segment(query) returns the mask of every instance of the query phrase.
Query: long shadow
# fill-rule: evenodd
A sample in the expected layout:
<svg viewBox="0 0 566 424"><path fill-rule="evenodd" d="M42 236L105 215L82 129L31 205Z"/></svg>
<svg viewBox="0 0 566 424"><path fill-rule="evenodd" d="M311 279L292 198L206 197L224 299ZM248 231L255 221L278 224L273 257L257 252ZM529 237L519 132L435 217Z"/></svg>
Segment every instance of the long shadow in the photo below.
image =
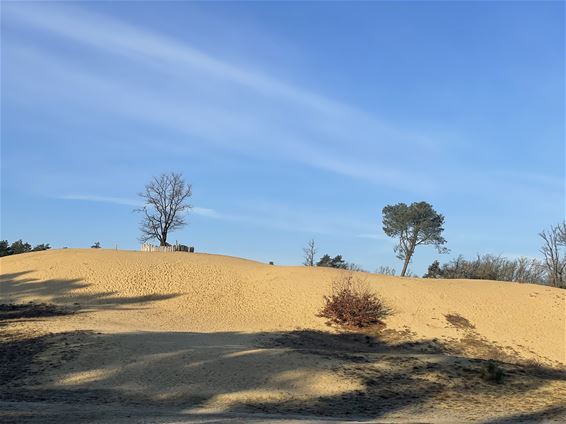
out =
<svg viewBox="0 0 566 424"><path fill-rule="evenodd" d="M60 316L90 310L143 308L144 303L172 298L180 294L123 297L117 292L83 292L90 284L80 280L39 280L27 277L28 272L1 275L0 335L0 401L15 405L33 401L48 404L64 403L85 412L84 421L96 418L98 407L108 405L128 409L130 414L146 417L166 413L186 417L186 411L216 410L225 413L261 413L328 417L376 419L398 414L429 416L431 408L443 408L458 417L480 410L487 416L528 418L529 411L546 409L555 414L562 414L558 404L566 396L564 371L538 365L516 363L504 356L494 364L504 373L503 384L495 384L485 378L487 368L495 362L487 358L467 356L435 340L412 341L365 334L299 331L251 333L231 332L202 333L182 332L145 332L110 334L79 331L50 334L24 334L11 324L22 321L56 319ZM16 421L48 422L45 411L16 417ZM50 409L52 422L59 422L66 418L64 409ZM20 304L24 299L48 297L53 304Z"/></svg>
<svg viewBox="0 0 566 424"><path fill-rule="evenodd" d="M76 313L78 309L77 305L67 306L61 306L52 304L40 303L34 303L30 302L23 304L0 304L0 328L14 323L23 321L27 322L38 321L50 317L70 315Z"/></svg>
<svg viewBox="0 0 566 424"><path fill-rule="evenodd" d="M87 309L91 310L110 309L142 309L142 304L151 302L164 300L180 296L181 293L143 295L139 296L121 296L119 291L101 291L88 293L84 291L90 284L80 279L53 279L41 280L34 278L21 278L32 271L23 272L0 275L0 304L19 304L28 299L49 299L50 304L61 305L74 305L75 312Z"/></svg>
<svg viewBox="0 0 566 424"><path fill-rule="evenodd" d="M530 423L548 422L548 420L554 420L554 422L561 422L557 420L562 420L563 423L566 416L566 404L561 406L553 406L538 411L515 414L488 420L483 422L483 424L497 424Z"/></svg>
<svg viewBox="0 0 566 424"><path fill-rule="evenodd" d="M565 385L566 376L563 371L545 367L497 362L505 372L504 384L495 384L484 380L483 373L487 360L423 351L430 341L419 343L388 343L364 335L331 333L315 331L253 333L226 332L208 333L180 333L158 332L114 334L96 334L88 332L72 332L11 340L11 355L0 358L10 369L22 348L28 351L25 363L16 366L17 372L1 375L5 382L0 388L0 401L64 403L82 407L111 405L143 411L145 417L167 413L185 416L188 410L196 412L209 408L226 413L262 413L327 417L376 419L398 413L426 415L432 406L442 406L454 412L455 422L459 413L468 414L480 409L488 416L523 415L534 409L553 408L560 399L560 392L555 400L541 394L547 385ZM514 409L510 411L509 400L515 400Z"/></svg>

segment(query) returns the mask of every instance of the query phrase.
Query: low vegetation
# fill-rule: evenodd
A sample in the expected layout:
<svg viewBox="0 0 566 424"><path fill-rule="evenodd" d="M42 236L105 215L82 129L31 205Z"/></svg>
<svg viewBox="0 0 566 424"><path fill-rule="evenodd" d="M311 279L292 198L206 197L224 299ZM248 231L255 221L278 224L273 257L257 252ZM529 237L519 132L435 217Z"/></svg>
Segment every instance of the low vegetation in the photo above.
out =
<svg viewBox="0 0 566 424"><path fill-rule="evenodd" d="M491 383L499 384L503 383L505 375L504 371L498 364L493 361L488 361L484 366L481 371L481 375L483 380Z"/></svg>
<svg viewBox="0 0 566 424"><path fill-rule="evenodd" d="M375 271L376 274L387 275L391 276L395 276L396 275L396 271L395 268L387 266L379 266Z"/></svg>
<svg viewBox="0 0 566 424"><path fill-rule="evenodd" d="M40 244L33 247L29 243L25 242L24 243L21 239L16 241L11 244L6 240L0 240L0 257L36 251L40 251L47 250L51 248L48 243L46 244Z"/></svg>
<svg viewBox="0 0 566 424"><path fill-rule="evenodd" d="M344 261L341 255L338 255L333 258L327 254L325 254L316 264L316 266L323 267L328 267L340 269L348 269L348 262Z"/></svg>
<svg viewBox="0 0 566 424"><path fill-rule="evenodd" d="M461 255L449 262L442 265L436 260L429 266L427 271L422 278L470 279L504 281L526 283L549 285L560 288L566 288L566 282L564 276L554 271L561 269L556 266L551 267L543 261L531 258L523 258L511 259L496 255L487 254L483 255L479 255L474 259L466 259Z"/></svg>
<svg viewBox="0 0 566 424"><path fill-rule="evenodd" d="M314 260L318 251L314 238L308 241L307 246L303 249L304 255L303 266L312 266L325 267L355 271L366 272L360 265L353 263L346 262L340 254L333 257L327 254L323 255L318 261Z"/></svg>
<svg viewBox="0 0 566 424"><path fill-rule="evenodd" d="M471 279L509 281L528 283L545 283L546 275L544 264L539 260L525 258L511 259L500 256L487 254L485 255L479 255L474 259L470 260L466 259L461 255L449 262L441 266L438 261L434 261L429 267L427 272L422 278Z"/></svg>
<svg viewBox="0 0 566 424"><path fill-rule="evenodd" d="M379 325L383 324L383 320L388 314L388 310L381 299L375 294L370 291L365 282L355 277L350 273L334 281L331 295L324 297L324 305L318 316L328 319L327 324L347 328L362 328Z"/></svg>

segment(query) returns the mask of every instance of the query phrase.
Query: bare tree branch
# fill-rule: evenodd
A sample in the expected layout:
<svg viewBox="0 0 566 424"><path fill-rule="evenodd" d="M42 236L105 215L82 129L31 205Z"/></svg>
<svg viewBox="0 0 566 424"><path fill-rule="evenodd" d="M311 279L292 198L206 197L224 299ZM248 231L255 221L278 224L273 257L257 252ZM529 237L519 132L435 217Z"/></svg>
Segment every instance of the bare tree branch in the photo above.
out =
<svg viewBox="0 0 566 424"><path fill-rule="evenodd" d="M315 264L315 256L317 252L314 239L310 239L305 248L303 248L304 254L304 260L303 265L308 266L314 266Z"/></svg>
<svg viewBox="0 0 566 424"><path fill-rule="evenodd" d="M140 225L141 236L140 241L145 242L153 239L157 239L162 247L167 245L167 238L169 233L186 225L185 215L189 212L192 207L188 202L188 198L192 196L192 186L184 181L182 174L178 173L172 173L168 174L162 174L158 177L153 177L152 181L146 185L144 191L138 195L143 198L145 203L143 207L134 211L143 213L143 217Z"/></svg>
<svg viewBox="0 0 566 424"><path fill-rule="evenodd" d="M563 222L555 226L551 226L548 230L543 230L539 235L542 239L544 243L540 250L544 257L545 266L547 270L549 282L552 286L566 288L566 252L564 248L566 247L566 222Z"/></svg>

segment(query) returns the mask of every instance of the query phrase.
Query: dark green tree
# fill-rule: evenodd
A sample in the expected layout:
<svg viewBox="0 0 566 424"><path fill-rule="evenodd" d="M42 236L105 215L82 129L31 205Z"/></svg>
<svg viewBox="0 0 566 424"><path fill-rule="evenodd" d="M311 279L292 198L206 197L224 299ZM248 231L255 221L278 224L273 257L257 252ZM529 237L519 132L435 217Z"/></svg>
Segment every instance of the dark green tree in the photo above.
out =
<svg viewBox="0 0 566 424"><path fill-rule="evenodd" d="M345 261L343 259L341 255L336 255L331 261L330 266L334 268L343 269L347 269L348 267L348 263Z"/></svg>
<svg viewBox="0 0 566 424"><path fill-rule="evenodd" d="M395 205L388 205L383 208L383 230L385 234L391 237L398 238L399 242L395 249L398 258L404 261L403 268L400 275L405 276L409 264L417 246L422 245L434 245L440 253L445 253L449 250L442 246L447 242L442 236L444 220L444 216L436 212L430 203L424 202L415 202L410 205L403 203L399 203Z"/></svg>
<svg viewBox="0 0 566 424"><path fill-rule="evenodd" d="M321 258L316 264L316 266L325 267L331 267L332 259L328 254L323 255Z"/></svg>
<svg viewBox="0 0 566 424"><path fill-rule="evenodd" d="M51 248L48 243L46 244L42 243L33 247L28 243L24 242L21 239L14 242L10 245L7 240L0 240L0 257L5 256L30 252L35 251L39 251L46 250Z"/></svg>
<svg viewBox="0 0 566 424"><path fill-rule="evenodd" d="M0 243L0 257L7 256L13 254L13 252L7 240L1 240Z"/></svg>
<svg viewBox="0 0 566 424"><path fill-rule="evenodd" d="M438 260L435 260L428 268L427 273L423 275L423 278L442 278L443 272L443 271Z"/></svg>
<svg viewBox="0 0 566 424"><path fill-rule="evenodd" d="M100 241L99 243L98 241L94 243L91 247L91 248L95 248L96 249L101 248L101 246Z"/></svg>
<svg viewBox="0 0 566 424"><path fill-rule="evenodd" d="M342 269L348 269L349 265L346 261L343 260L342 255L338 255L333 258L332 258L327 254L325 254L316 264L316 266L324 267L328 267Z"/></svg>
<svg viewBox="0 0 566 424"><path fill-rule="evenodd" d="M28 243L26 242L24 243L20 238L20 240L13 242L11 246L12 254L18 254L30 252L32 250L32 246Z"/></svg>

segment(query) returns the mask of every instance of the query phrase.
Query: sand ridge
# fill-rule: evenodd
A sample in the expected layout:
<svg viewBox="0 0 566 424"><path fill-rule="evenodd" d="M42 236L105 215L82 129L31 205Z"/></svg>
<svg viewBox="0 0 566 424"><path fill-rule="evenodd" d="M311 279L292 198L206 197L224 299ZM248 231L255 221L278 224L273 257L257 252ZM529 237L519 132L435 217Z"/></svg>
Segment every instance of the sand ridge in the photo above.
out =
<svg viewBox="0 0 566 424"><path fill-rule="evenodd" d="M62 304L78 304L89 312L67 323L74 327L114 332L149 331L261 331L305 329L327 329L323 319L315 317L334 279L340 278L340 271L320 268L272 266L253 261L219 255L122 251L90 249L63 249L1 258L1 303L34 301ZM566 291L535 285L488 281L415 279L358 273L385 301L394 313L387 320L387 327L396 330L407 330L424 339L461 337L463 332L446 322L446 314L456 313L471 322L479 335L502 347L512 347L527 358L565 362L565 319Z"/></svg>

